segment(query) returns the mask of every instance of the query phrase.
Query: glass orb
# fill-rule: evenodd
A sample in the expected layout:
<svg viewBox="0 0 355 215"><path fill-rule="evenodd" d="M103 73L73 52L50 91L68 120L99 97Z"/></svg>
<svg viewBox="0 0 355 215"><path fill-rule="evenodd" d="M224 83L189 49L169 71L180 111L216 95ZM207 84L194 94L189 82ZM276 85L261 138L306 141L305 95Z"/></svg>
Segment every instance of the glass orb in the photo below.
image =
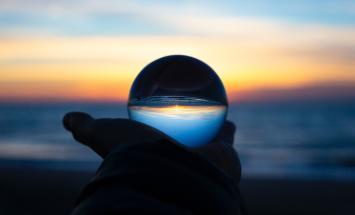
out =
<svg viewBox="0 0 355 215"><path fill-rule="evenodd" d="M173 55L158 59L147 65L139 74L136 78L131 88L128 105L128 111L130 119L135 120L153 127L161 131L174 139L179 143L185 146L193 148L199 147L209 143L217 134L224 122L226 117L228 104L225 90L221 81L215 72L208 65L201 61L192 57L180 55Z"/></svg>

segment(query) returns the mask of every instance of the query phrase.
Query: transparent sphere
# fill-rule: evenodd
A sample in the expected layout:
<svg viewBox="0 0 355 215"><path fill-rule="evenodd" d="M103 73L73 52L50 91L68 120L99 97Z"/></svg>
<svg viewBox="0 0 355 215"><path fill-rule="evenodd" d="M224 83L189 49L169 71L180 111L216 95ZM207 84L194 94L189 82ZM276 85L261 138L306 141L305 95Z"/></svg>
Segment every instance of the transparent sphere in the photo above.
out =
<svg viewBox="0 0 355 215"><path fill-rule="evenodd" d="M161 131L174 139L179 143L192 148L199 147L210 142L214 138L225 121L228 105L226 93L223 84L215 72L205 63L197 59L188 56L178 55L164 57L156 60L146 66L136 78L131 88L128 105L128 111L130 119L149 125Z"/></svg>

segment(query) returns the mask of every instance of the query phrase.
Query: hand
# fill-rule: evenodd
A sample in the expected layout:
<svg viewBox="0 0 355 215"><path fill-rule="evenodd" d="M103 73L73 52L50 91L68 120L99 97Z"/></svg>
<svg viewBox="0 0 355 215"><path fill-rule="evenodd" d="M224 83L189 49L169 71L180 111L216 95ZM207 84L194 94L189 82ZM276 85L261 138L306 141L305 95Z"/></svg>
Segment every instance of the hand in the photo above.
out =
<svg viewBox="0 0 355 215"><path fill-rule="evenodd" d="M147 125L128 119L95 119L86 113L78 112L72 112L65 115L63 119L64 127L73 134L74 139L88 146L103 158L105 158L114 148L120 144L139 142L152 142L164 139L174 142L171 138L158 130ZM238 181L240 180L241 170L239 159L237 154L233 147L234 135L236 129L233 123L229 121L226 121L221 130L214 140L211 143L199 148L193 149L189 149L204 156L228 175Z"/></svg>
<svg viewBox="0 0 355 215"><path fill-rule="evenodd" d="M241 166L238 154L233 147L235 132L237 127L230 121L226 121L216 137L211 143L195 149L193 150L207 157L209 160L239 183L241 176Z"/></svg>
<svg viewBox="0 0 355 215"><path fill-rule="evenodd" d="M114 148L120 144L139 142L152 142L164 139L168 139L172 142L171 138L156 129L141 123L127 119L123 119L119 118L115 119L106 118L102 119L94 119L88 114L80 112L72 112L66 114L63 119L63 124L66 129L71 132L75 140L83 144L88 146L104 159Z"/></svg>

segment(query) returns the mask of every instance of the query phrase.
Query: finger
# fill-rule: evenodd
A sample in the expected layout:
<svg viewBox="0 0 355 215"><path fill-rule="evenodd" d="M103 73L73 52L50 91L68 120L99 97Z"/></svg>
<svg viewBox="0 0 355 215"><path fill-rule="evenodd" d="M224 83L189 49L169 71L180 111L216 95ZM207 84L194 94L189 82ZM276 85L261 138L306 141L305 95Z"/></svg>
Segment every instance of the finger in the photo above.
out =
<svg viewBox="0 0 355 215"><path fill-rule="evenodd" d="M63 124L66 129L71 132L72 132L73 136L77 141L87 145L89 145L90 135L90 128L94 120L89 114L81 112L70 112L65 115L63 119Z"/></svg>
<svg viewBox="0 0 355 215"><path fill-rule="evenodd" d="M231 145L233 145L235 133L236 131L236 127L234 123L230 121L227 120L223 125L217 136L215 140L220 141L222 141Z"/></svg>
<svg viewBox="0 0 355 215"><path fill-rule="evenodd" d="M222 132L228 135L234 135L236 130L236 127L234 123L228 120L226 121L225 122L222 128Z"/></svg>
<svg viewBox="0 0 355 215"><path fill-rule="evenodd" d="M96 120L92 118L89 114L81 112L70 112L65 115L63 119L63 124L66 129L71 132L75 140L83 144L88 146L99 155L103 158L107 155L111 147L110 142L106 141L97 141L95 136L99 133L95 127L96 124L100 124L100 122L111 121L108 119L104 119Z"/></svg>
<svg viewBox="0 0 355 215"><path fill-rule="evenodd" d="M120 145L129 143L130 144L136 143L151 142L157 141L162 139L166 139L166 136L153 128L138 122L127 119L123 119L119 118L113 119L105 118L107 119L97 119L92 121L89 126L83 134L84 135L83 139L88 139L88 143L87 145L103 158L104 158L117 147Z"/></svg>
<svg viewBox="0 0 355 215"><path fill-rule="evenodd" d="M63 122L65 128L72 132L74 139L88 146L99 155L104 158L119 145L123 143L128 143L152 141L156 141L162 139L168 139L166 135L155 129L141 123L126 119L111 119L107 118L99 119L93 119L89 114L78 112L73 112L65 115Z"/></svg>

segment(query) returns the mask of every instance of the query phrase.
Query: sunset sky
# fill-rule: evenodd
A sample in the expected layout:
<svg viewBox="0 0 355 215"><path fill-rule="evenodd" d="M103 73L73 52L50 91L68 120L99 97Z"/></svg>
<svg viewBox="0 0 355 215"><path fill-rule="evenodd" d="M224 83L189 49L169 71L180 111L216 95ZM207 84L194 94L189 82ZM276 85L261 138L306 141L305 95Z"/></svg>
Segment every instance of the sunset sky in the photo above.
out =
<svg viewBox="0 0 355 215"><path fill-rule="evenodd" d="M54 101L58 100L83 101L123 101L127 98L130 86L135 77L146 64L162 56L174 54L183 54L193 56L209 64L220 76L226 87L231 101L286 99L306 97L312 98L335 97L355 97L355 2L346 0L286 1L275 0L227 1L165 1L161 0L147 1L134 0L121 2L112 0L91 1L78 0L74 1L30 0L0 0L0 100L21 101Z"/></svg>

